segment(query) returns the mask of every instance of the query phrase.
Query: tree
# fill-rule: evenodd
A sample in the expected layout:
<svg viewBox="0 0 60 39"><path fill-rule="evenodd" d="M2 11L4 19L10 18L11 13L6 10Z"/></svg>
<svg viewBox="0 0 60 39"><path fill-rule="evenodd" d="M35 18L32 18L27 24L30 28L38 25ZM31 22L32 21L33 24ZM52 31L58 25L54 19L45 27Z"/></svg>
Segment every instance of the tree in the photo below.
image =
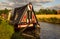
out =
<svg viewBox="0 0 60 39"><path fill-rule="evenodd" d="M57 11L53 9L52 10L50 9L41 9L37 12L40 14L57 14Z"/></svg>
<svg viewBox="0 0 60 39"><path fill-rule="evenodd" d="M4 14L8 14L9 10L6 8L5 7Z"/></svg>
<svg viewBox="0 0 60 39"><path fill-rule="evenodd" d="M10 10L9 11L6 7L5 10L0 10L0 15L3 14L8 14Z"/></svg>
<svg viewBox="0 0 60 39"><path fill-rule="evenodd" d="M57 14L57 11L53 9L52 12L53 10L53 14Z"/></svg>

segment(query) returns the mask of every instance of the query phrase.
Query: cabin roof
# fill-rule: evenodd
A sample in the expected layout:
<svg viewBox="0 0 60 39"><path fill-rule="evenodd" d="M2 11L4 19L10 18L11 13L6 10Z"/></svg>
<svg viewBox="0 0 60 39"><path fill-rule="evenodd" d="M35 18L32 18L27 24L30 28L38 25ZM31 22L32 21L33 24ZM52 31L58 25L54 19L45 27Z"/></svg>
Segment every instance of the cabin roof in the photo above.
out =
<svg viewBox="0 0 60 39"><path fill-rule="evenodd" d="M28 11L24 9L26 9L28 4L27 5L20 7L15 8L14 10L14 14L12 18L12 22L13 20L14 24L17 23L19 23L20 18L21 20L21 16L22 16L24 11ZM16 20L15 19L16 14L18 14L18 16ZM33 7L32 10L34 13Z"/></svg>
<svg viewBox="0 0 60 39"><path fill-rule="evenodd" d="M15 8L14 13L19 13L20 17L22 15L27 6L27 5L21 7Z"/></svg>
<svg viewBox="0 0 60 39"><path fill-rule="evenodd" d="M16 20L13 21L17 23L18 23L21 18L21 17L23 14L23 13L25 10L27 6L26 4L25 6L19 7L14 9L14 15L13 20L15 17L17 13L18 15L18 16Z"/></svg>

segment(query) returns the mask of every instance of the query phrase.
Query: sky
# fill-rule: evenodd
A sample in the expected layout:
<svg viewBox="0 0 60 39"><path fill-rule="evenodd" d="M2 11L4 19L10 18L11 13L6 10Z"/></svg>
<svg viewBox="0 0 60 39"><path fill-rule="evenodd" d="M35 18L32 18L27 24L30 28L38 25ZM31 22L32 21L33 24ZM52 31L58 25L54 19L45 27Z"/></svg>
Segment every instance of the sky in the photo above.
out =
<svg viewBox="0 0 60 39"><path fill-rule="evenodd" d="M5 9L5 8L9 9L13 9L17 7L20 7L27 4L27 3L32 2L32 4L34 8L34 10L38 10L42 8L45 9L45 8L54 9L60 9L60 0L0 0L0 9Z"/></svg>

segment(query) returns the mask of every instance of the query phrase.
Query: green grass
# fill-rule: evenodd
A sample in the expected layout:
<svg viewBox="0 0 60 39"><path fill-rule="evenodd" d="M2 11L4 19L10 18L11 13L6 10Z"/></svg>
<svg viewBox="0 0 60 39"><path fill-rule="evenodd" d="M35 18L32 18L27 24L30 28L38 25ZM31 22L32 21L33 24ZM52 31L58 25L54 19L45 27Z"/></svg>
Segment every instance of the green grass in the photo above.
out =
<svg viewBox="0 0 60 39"><path fill-rule="evenodd" d="M14 33L13 26L8 24L9 23L5 21L7 20L2 20L0 19L1 20L0 23L0 39L10 39L13 33Z"/></svg>
<svg viewBox="0 0 60 39"><path fill-rule="evenodd" d="M9 22L8 21L1 18L0 19L0 39L23 39L22 35L21 37L19 32L15 33L17 32L14 32L14 26L9 24Z"/></svg>

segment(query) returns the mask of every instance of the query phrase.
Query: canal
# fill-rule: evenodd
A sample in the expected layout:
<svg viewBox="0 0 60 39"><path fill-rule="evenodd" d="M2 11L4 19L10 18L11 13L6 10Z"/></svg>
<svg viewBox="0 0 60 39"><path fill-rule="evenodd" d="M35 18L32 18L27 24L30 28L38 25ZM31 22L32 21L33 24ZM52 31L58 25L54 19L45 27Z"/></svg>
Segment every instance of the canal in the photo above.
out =
<svg viewBox="0 0 60 39"><path fill-rule="evenodd" d="M60 39L60 25L56 24L53 24L44 22L40 22L41 31L40 35L41 33L40 38L43 39Z"/></svg>

